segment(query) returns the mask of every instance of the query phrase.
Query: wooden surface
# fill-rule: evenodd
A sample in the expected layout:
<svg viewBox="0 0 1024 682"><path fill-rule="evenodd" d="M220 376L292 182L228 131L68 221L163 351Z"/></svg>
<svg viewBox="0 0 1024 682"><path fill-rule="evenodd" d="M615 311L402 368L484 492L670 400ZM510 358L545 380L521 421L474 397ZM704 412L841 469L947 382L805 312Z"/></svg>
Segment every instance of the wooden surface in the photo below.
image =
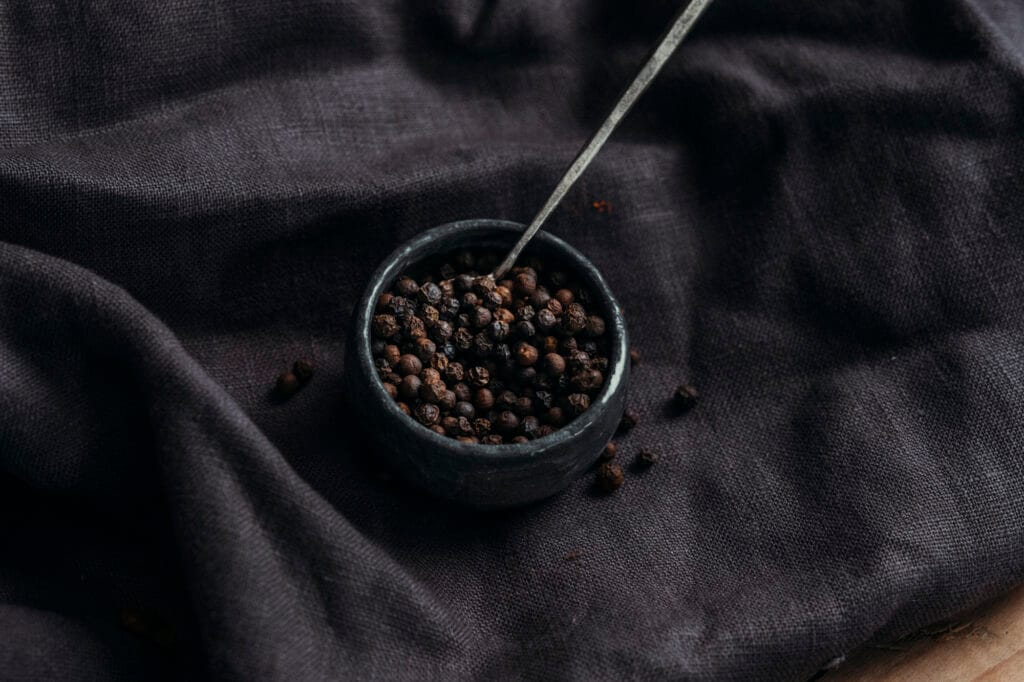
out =
<svg viewBox="0 0 1024 682"><path fill-rule="evenodd" d="M869 646L851 656L841 665L817 678L822 682L868 682L885 681L900 682L1005 681L1024 680L1024 585L1003 597L951 621L926 628L902 640L884 645Z"/></svg>

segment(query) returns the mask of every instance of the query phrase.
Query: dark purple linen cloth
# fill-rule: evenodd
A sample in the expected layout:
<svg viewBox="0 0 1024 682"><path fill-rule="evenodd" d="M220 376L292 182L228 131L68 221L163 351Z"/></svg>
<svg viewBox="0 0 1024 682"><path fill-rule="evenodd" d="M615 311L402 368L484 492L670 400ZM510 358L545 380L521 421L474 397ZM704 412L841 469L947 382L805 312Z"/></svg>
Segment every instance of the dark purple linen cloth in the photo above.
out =
<svg viewBox="0 0 1024 682"><path fill-rule="evenodd" d="M341 390L348 316L372 269L399 243L432 226L469 216L528 220L681 3L663 1L207 1L0 2L0 676L3 680L678 679L801 679L872 638L892 637L993 596L1024 578L1024 7L1013 0L718 1L549 225L600 266L625 307L643 361L634 373L630 400L643 421L621 446L626 462L642 445L660 450L663 460L608 499L590 495L587 480L533 508L491 515L450 508L382 477ZM300 356L314 359L318 373L306 389L282 406L267 399L273 377ZM664 409L674 386L685 379L701 388L700 407L680 419Z"/></svg>

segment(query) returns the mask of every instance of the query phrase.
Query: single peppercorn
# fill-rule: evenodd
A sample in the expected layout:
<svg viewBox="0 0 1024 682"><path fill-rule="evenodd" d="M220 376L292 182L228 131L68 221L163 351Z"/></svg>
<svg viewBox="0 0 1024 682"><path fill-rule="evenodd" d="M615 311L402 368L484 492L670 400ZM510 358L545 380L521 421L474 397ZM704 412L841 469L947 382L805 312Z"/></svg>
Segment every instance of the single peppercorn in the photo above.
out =
<svg viewBox="0 0 1024 682"><path fill-rule="evenodd" d="M519 435L513 437L511 441L513 444L517 444L526 443L530 440L525 436Z"/></svg>
<svg viewBox="0 0 1024 682"><path fill-rule="evenodd" d="M602 317L595 315L589 315L587 319L586 325L584 329L584 334L591 337L599 337L605 335L605 322Z"/></svg>
<svg viewBox="0 0 1024 682"><path fill-rule="evenodd" d="M556 377L562 375L565 371L566 367L566 363L564 358L556 353L550 352L544 356L544 371L550 375Z"/></svg>
<svg viewBox="0 0 1024 682"><path fill-rule="evenodd" d="M456 402L452 410L452 414L457 417L465 417L471 419L475 418L476 410L470 402L463 400L461 400ZM452 395L455 395L454 390Z"/></svg>
<svg viewBox="0 0 1024 682"><path fill-rule="evenodd" d="M478 439L472 436L458 436L457 441L469 444L475 444L479 442Z"/></svg>
<svg viewBox="0 0 1024 682"><path fill-rule="evenodd" d="M394 289L400 295L407 298L415 295L419 289L419 286L415 280L407 276L402 276L395 282Z"/></svg>
<svg viewBox="0 0 1024 682"><path fill-rule="evenodd" d="M441 377L439 372L432 368L425 368L420 372L419 377L424 383L436 383L441 381Z"/></svg>
<svg viewBox="0 0 1024 682"><path fill-rule="evenodd" d="M535 383L538 372L534 367L518 367L515 372L515 377L517 381L524 385L530 385Z"/></svg>
<svg viewBox="0 0 1024 682"><path fill-rule="evenodd" d="M547 436L554 432L555 428L550 425L543 424L537 429L535 437L540 438Z"/></svg>
<svg viewBox="0 0 1024 682"><path fill-rule="evenodd" d="M512 294L509 288L503 284L495 287L493 294L497 296L498 305L502 305L504 306L511 305L512 301ZM489 295L493 299L493 295Z"/></svg>
<svg viewBox="0 0 1024 682"><path fill-rule="evenodd" d="M415 408L415 418L422 424L428 426L436 424L440 417L440 410L436 405L429 403L422 403Z"/></svg>
<svg viewBox="0 0 1024 682"><path fill-rule="evenodd" d="M412 375L417 375L423 370L422 363L418 357L412 354L403 354L400 358L396 366L396 371L403 376Z"/></svg>
<svg viewBox="0 0 1024 682"><path fill-rule="evenodd" d="M391 368L397 365L402 356L399 347L394 344L388 344L384 346L383 357L388 363Z"/></svg>
<svg viewBox="0 0 1024 682"><path fill-rule="evenodd" d="M303 385L312 379L314 372L314 367L311 361L304 359L300 359L293 362L292 372L299 380Z"/></svg>
<svg viewBox="0 0 1024 682"><path fill-rule="evenodd" d="M372 322L372 332L376 337L385 339L390 338L398 333L399 327L395 316L390 314L378 314L373 317Z"/></svg>
<svg viewBox="0 0 1024 682"><path fill-rule="evenodd" d="M485 436L490 433L492 426L491 419L483 418L472 419L472 427L476 436L481 437Z"/></svg>
<svg viewBox="0 0 1024 682"><path fill-rule="evenodd" d="M387 310L390 303L393 297L393 294L389 292L385 292L378 297L376 308L376 312L383 312Z"/></svg>
<svg viewBox="0 0 1024 682"><path fill-rule="evenodd" d="M434 425L427 428L429 428L436 433L442 436L447 435L445 430L441 425Z"/></svg>
<svg viewBox="0 0 1024 682"><path fill-rule="evenodd" d="M487 294L494 291L496 284L494 280L488 276L480 276L473 280L472 288L474 293L479 297L483 297Z"/></svg>
<svg viewBox="0 0 1024 682"><path fill-rule="evenodd" d="M522 366L532 366L538 361L538 353L537 348L525 342L521 342L516 346L515 355L517 363Z"/></svg>
<svg viewBox="0 0 1024 682"><path fill-rule="evenodd" d="M472 392L469 386L465 383L460 381L456 383L451 387L456 396L457 401L470 401L472 397Z"/></svg>
<svg viewBox="0 0 1024 682"><path fill-rule="evenodd" d="M604 462L609 461L615 458L617 454L617 445L613 440L607 444L599 457L599 461Z"/></svg>
<svg viewBox="0 0 1024 682"><path fill-rule="evenodd" d="M402 330L407 339L416 340L427 336L425 324L422 319L414 315L409 315L404 320L402 324Z"/></svg>
<svg viewBox="0 0 1024 682"><path fill-rule="evenodd" d="M641 449L638 454L636 460L637 466L644 468L649 467L656 463L659 459L658 453L652 450L646 449Z"/></svg>
<svg viewBox="0 0 1024 682"><path fill-rule="evenodd" d="M440 303L444 295L443 290L436 284L432 282L427 282L420 287L418 294L420 300L427 304L434 306Z"/></svg>
<svg viewBox="0 0 1024 682"><path fill-rule="evenodd" d="M523 418L520 424L520 433L528 438L535 438L540 426L540 421L534 416L530 415Z"/></svg>
<svg viewBox="0 0 1024 682"><path fill-rule="evenodd" d="M476 354L481 357L486 357L495 351L495 343L487 331L482 331L474 336L474 342L473 349Z"/></svg>
<svg viewBox="0 0 1024 682"><path fill-rule="evenodd" d="M555 427L559 427L565 423L566 419L564 411L560 406L552 406L544 416L544 420L549 424Z"/></svg>
<svg viewBox="0 0 1024 682"><path fill-rule="evenodd" d="M277 377L275 384L275 390L278 397L282 399L287 399L294 395L301 387L301 383L298 377L293 372L289 371L281 374Z"/></svg>
<svg viewBox="0 0 1024 682"><path fill-rule="evenodd" d="M499 321L509 325L510 327L515 321L515 316L508 308L500 307L494 310L492 317L495 321Z"/></svg>
<svg viewBox="0 0 1024 682"><path fill-rule="evenodd" d="M585 369L572 377L571 384L575 390L583 392L593 392L598 390L603 384L603 376L601 372L595 369Z"/></svg>
<svg viewBox="0 0 1024 682"><path fill-rule="evenodd" d="M516 324L515 331L517 335L524 339L530 339L535 335L536 331L534 325L528 321L521 321Z"/></svg>
<svg viewBox="0 0 1024 682"><path fill-rule="evenodd" d="M443 399L446 389L443 383L437 381L432 383L422 382L418 394L420 399L426 403L437 404Z"/></svg>
<svg viewBox="0 0 1024 682"><path fill-rule="evenodd" d="M633 410L627 408L624 412L620 420L618 428L618 432L625 433L629 431L637 425L639 421L639 415Z"/></svg>
<svg viewBox="0 0 1024 682"><path fill-rule="evenodd" d="M428 338L422 337L416 339L414 342L415 355L419 358L422 363L429 363L436 350L436 344Z"/></svg>
<svg viewBox="0 0 1024 682"><path fill-rule="evenodd" d="M573 303L575 297L570 289L563 288L558 290L554 293L553 298L558 301L563 308L568 306Z"/></svg>
<svg viewBox="0 0 1024 682"><path fill-rule="evenodd" d="M519 419L513 412L505 410L499 413L493 424L494 429L500 433L508 435L515 432L519 426Z"/></svg>
<svg viewBox="0 0 1024 682"><path fill-rule="evenodd" d="M486 327L490 324L493 318L491 311L485 307L481 306L477 306L473 310L470 315L472 326L478 329Z"/></svg>
<svg viewBox="0 0 1024 682"><path fill-rule="evenodd" d="M558 319L552 311L545 307L540 310L536 315L535 320L535 324L538 330L542 332L548 332L558 325Z"/></svg>
<svg viewBox="0 0 1024 682"><path fill-rule="evenodd" d="M573 393L568 396L567 400L567 404L573 415L577 416L587 410L590 406L590 398L584 393Z"/></svg>
<svg viewBox="0 0 1024 682"><path fill-rule="evenodd" d="M567 305L562 316L561 324L563 332L569 334L574 334L578 333L584 329L587 323L587 317L586 312L580 304L576 303L571 303Z"/></svg>
<svg viewBox="0 0 1024 682"><path fill-rule="evenodd" d="M625 480L624 474L620 466L612 462L607 462L601 464L597 471L596 484L603 492L610 493L620 488Z"/></svg>
<svg viewBox="0 0 1024 682"><path fill-rule="evenodd" d="M456 348L463 351L466 351L473 347L473 335L471 331L464 326L460 326L455 332L453 336L453 342Z"/></svg>
<svg viewBox="0 0 1024 682"><path fill-rule="evenodd" d="M503 442L503 437L497 434L488 434L490 435L483 436L480 440L481 443L489 445L501 445Z"/></svg>
<svg viewBox="0 0 1024 682"><path fill-rule="evenodd" d="M428 330L434 326L439 321L440 317L438 309L431 305L422 305L419 310L419 316Z"/></svg>
<svg viewBox="0 0 1024 682"><path fill-rule="evenodd" d="M516 295L523 297L531 295L537 288L537 274L531 270L526 270L517 274L513 281L513 287Z"/></svg>
<svg viewBox="0 0 1024 682"><path fill-rule="evenodd" d="M538 285L534 292L530 295L529 300L531 305L538 310L538 315L540 309L546 306L551 297L546 287Z"/></svg>
<svg viewBox="0 0 1024 682"><path fill-rule="evenodd" d="M418 397L419 392L422 382L419 377L413 374L409 374L402 378L398 386L398 394L403 400L412 401Z"/></svg>
<svg viewBox="0 0 1024 682"><path fill-rule="evenodd" d="M473 405L478 411L485 412L491 409L494 405L494 397L492 392L486 388L479 388L473 395Z"/></svg>
<svg viewBox="0 0 1024 682"><path fill-rule="evenodd" d="M629 349L629 357L631 366L635 366L639 364L641 356L638 350L634 349Z"/></svg>
<svg viewBox="0 0 1024 682"><path fill-rule="evenodd" d="M479 366L475 366L468 371L466 377L470 385L478 387L486 386L490 381L490 372L485 367Z"/></svg>
<svg viewBox="0 0 1024 682"><path fill-rule="evenodd" d="M510 330L508 323L496 320L490 324L489 329L491 336L494 340L499 342L508 337Z"/></svg>
<svg viewBox="0 0 1024 682"><path fill-rule="evenodd" d="M674 402L679 409L683 411L689 411L697 404L699 397L698 391L695 387L688 385L681 385L674 391L673 398Z"/></svg>
<svg viewBox="0 0 1024 682"><path fill-rule="evenodd" d="M554 298L550 298L547 302L545 306L548 310L556 316L560 316L564 313L563 307L559 301Z"/></svg>
<svg viewBox="0 0 1024 682"><path fill-rule="evenodd" d="M446 371L450 362L447 356L443 353L434 353L429 360L429 367L435 370L442 374Z"/></svg>
<svg viewBox="0 0 1024 682"><path fill-rule="evenodd" d="M398 397L397 387L395 384L388 382L383 382L384 389L393 400Z"/></svg>

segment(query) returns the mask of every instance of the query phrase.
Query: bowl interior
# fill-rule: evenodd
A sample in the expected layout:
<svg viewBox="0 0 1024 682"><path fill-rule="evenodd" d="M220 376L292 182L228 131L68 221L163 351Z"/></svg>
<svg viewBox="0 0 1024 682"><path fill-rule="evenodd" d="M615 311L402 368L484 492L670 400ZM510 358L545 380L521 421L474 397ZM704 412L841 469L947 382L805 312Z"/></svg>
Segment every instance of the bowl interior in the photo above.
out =
<svg viewBox="0 0 1024 682"><path fill-rule="evenodd" d="M604 386L586 411L561 428L548 435L526 443L494 445L463 443L436 433L404 414L385 390L373 365L370 325L378 299L399 276L431 257L465 248L504 251L512 246L525 229L524 225L510 221L490 220L469 220L449 224L428 230L402 245L388 257L372 277L356 319L357 357L364 375L373 379L375 401L394 419L394 428L411 431L417 437L460 456L492 459L496 457L509 464L535 458L552 448L568 442L607 409L608 399L625 380L628 358L628 345L624 322L618 302L597 269L581 254L562 240L541 230L525 249L524 255L555 261L571 272L591 291L597 308L605 319L609 353L609 367Z"/></svg>

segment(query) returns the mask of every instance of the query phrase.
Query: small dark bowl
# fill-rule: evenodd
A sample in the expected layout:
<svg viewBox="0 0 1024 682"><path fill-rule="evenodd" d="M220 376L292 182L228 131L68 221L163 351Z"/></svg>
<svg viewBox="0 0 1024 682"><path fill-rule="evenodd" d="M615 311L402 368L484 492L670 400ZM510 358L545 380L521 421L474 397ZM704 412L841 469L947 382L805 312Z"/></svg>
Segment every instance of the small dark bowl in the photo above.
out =
<svg viewBox="0 0 1024 682"><path fill-rule="evenodd" d="M477 508L506 508L538 501L560 491L592 465L615 432L623 411L629 372L627 331L619 305L599 272L582 254L557 237L540 231L532 241L524 254L557 260L591 290L606 321L610 355L605 385L586 412L550 435L522 444L492 445L468 444L437 434L403 413L385 391L372 362L370 325L377 300L399 275L427 257L463 248L509 250L526 226L508 221L480 219L455 222L426 231L394 251L375 272L356 311L346 373L350 400L380 455L406 480L434 495Z"/></svg>

